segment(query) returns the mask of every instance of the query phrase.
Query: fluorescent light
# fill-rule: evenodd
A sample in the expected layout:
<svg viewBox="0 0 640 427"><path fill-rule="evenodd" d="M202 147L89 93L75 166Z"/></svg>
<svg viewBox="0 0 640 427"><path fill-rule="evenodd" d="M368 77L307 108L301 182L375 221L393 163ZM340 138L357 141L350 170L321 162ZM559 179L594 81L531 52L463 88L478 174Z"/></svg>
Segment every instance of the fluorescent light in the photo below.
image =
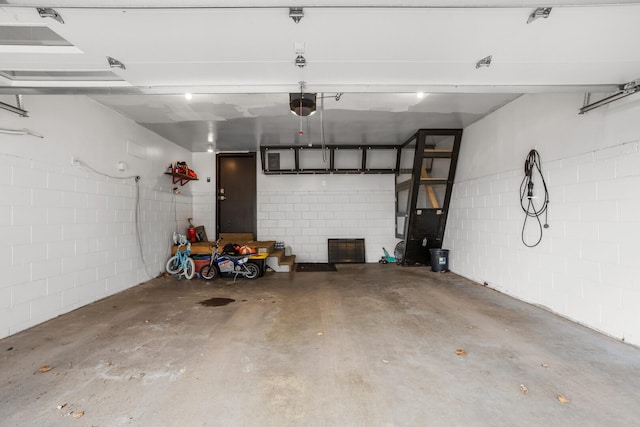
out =
<svg viewBox="0 0 640 427"><path fill-rule="evenodd" d="M208 142L211 143L213 142L213 132L210 131L208 134Z"/></svg>

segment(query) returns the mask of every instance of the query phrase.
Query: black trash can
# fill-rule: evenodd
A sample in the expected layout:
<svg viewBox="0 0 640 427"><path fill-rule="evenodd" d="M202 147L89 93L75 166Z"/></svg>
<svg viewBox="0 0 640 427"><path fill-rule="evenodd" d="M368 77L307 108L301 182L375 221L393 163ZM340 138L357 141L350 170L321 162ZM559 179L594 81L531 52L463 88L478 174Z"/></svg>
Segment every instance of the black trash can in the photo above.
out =
<svg viewBox="0 0 640 427"><path fill-rule="evenodd" d="M431 248L433 249L429 249L430 253L431 270L435 272L444 272L449 271L448 265L449 255L449 250L445 249Z"/></svg>

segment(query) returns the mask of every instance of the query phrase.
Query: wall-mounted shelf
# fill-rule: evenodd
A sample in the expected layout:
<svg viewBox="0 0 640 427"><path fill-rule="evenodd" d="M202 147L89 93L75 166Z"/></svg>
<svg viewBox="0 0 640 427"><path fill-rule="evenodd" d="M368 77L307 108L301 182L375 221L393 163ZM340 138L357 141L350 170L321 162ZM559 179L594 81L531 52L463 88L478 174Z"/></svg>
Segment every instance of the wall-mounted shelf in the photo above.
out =
<svg viewBox="0 0 640 427"><path fill-rule="evenodd" d="M398 173L399 151L399 145L330 145L309 147L295 146L260 146L263 174L268 175L299 174L394 174Z"/></svg>
<svg viewBox="0 0 640 427"><path fill-rule="evenodd" d="M174 172L165 172L166 175L168 175L172 176L173 184L180 183L181 186L183 186L187 183L194 180L198 180L198 178L194 178L188 175L180 173Z"/></svg>

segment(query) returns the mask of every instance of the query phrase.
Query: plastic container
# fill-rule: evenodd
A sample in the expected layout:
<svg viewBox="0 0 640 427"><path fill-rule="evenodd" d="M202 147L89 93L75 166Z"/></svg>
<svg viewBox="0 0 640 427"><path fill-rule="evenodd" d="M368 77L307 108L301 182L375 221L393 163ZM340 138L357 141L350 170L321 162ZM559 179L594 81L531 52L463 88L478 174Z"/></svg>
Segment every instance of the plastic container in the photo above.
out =
<svg viewBox="0 0 640 427"><path fill-rule="evenodd" d="M199 273L201 268L209 264L210 260L211 259L194 259L195 271L197 273Z"/></svg>
<svg viewBox="0 0 640 427"><path fill-rule="evenodd" d="M431 248L433 249L429 249L430 253L431 270L435 272L444 272L449 271L448 263L449 259L449 250L445 249Z"/></svg>

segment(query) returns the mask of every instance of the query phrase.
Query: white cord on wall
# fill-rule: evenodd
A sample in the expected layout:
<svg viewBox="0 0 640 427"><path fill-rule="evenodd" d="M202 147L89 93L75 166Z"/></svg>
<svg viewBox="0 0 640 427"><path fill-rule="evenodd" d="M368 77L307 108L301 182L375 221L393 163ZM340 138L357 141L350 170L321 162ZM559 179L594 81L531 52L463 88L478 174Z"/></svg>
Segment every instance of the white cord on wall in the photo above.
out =
<svg viewBox="0 0 640 427"><path fill-rule="evenodd" d="M150 272L148 268L149 267L145 258L144 254L142 238L141 212L141 205L140 200L141 196L140 191L140 176L134 175L121 177L117 176L113 176L102 172L94 168L85 162L79 159L74 159L78 164L87 168L97 174L103 176L114 179L126 180L133 178L135 179L136 189L136 196L134 218L135 216L135 236L142 264L146 273L151 280L154 276Z"/></svg>
<svg viewBox="0 0 640 427"><path fill-rule="evenodd" d="M92 167L92 166L85 162L81 160L76 158L75 161L76 162L80 165L85 167L97 174L103 176L114 179L118 179L123 180L135 178L139 179L139 176L135 175L125 176L115 176L104 173Z"/></svg>
<svg viewBox="0 0 640 427"><path fill-rule="evenodd" d="M0 128L0 133L3 133L13 135L29 135L34 136L40 138L44 138L44 136L25 128L21 129L12 129Z"/></svg>

